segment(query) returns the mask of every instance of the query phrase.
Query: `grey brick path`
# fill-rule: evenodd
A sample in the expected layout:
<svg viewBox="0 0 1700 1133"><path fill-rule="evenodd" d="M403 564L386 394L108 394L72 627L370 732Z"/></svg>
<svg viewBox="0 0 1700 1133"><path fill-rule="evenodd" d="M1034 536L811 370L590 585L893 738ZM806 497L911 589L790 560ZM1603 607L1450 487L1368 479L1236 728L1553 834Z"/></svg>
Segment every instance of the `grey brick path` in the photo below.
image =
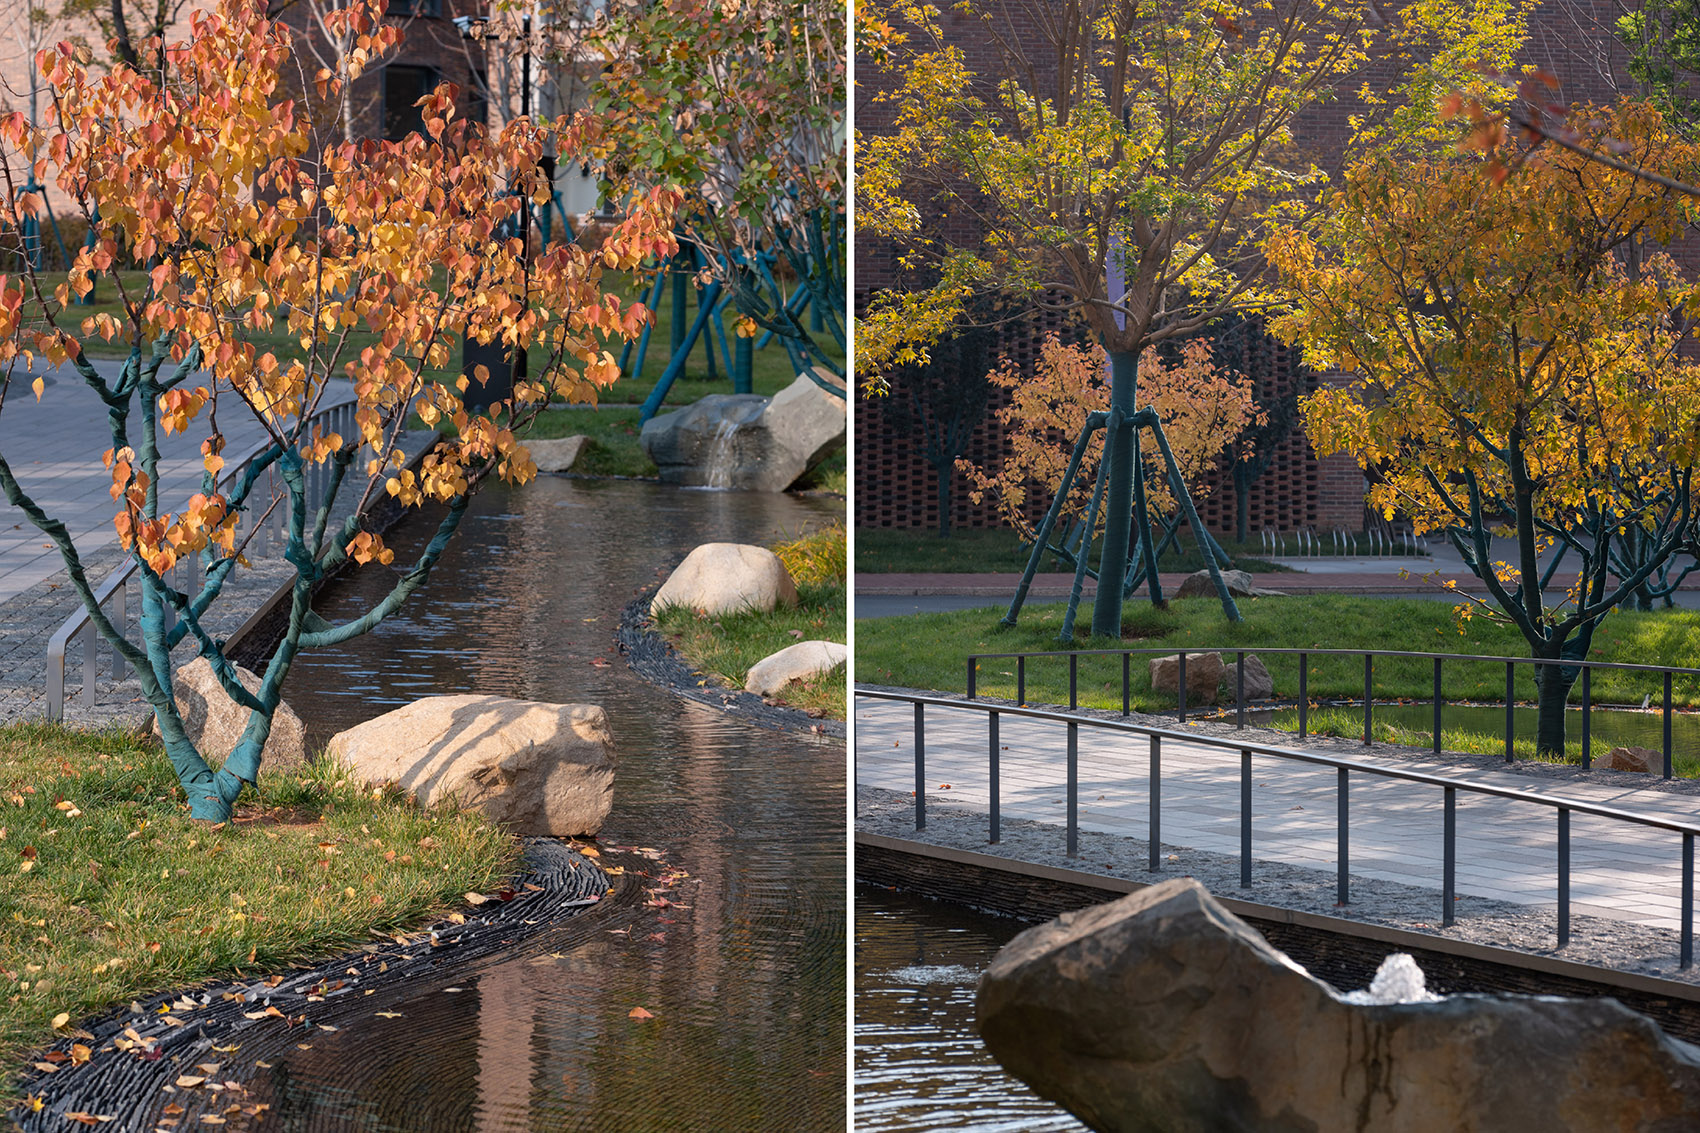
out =
<svg viewBox="0 0 1700 1133"><path fill-rule="evenodd" d="M75 374L67 369L54 374L39 405L30 391L28 378L15 378L0 417L0 448L24 487L47 512L65 522L95 588L123 561L111 523L115 511L101 454L110 446L103 403ZM48 639L81 606L58 553L20 511L0 499L0 722L46 716L44 693ZM253 569L238 568L206 622L215 637L229 636L293 574L273 539L258 555L249 547ZM67 659L67 722L80 725L141 724L150 716L136 680L111 681L111 651L103 646L96 708L91 712L78 704L83 670L79 648L74 644ZM175 505L199 490L199 444L205 428L162 438L162 489ZM222 414L219 423L227 438L226 458L231 467L263 440L264 432L245 409ZM431 434L408 434L400 446L412 457ZM180 665L195 656L196 645L187 638L173 655ZM96 362L103 375L115 378L121 362ZM353 484L343 492L339 520L353 504ZM128 616L133 630L138 609L133 582ZM324 399L324 405L353 398L345 388Z"/></svg>

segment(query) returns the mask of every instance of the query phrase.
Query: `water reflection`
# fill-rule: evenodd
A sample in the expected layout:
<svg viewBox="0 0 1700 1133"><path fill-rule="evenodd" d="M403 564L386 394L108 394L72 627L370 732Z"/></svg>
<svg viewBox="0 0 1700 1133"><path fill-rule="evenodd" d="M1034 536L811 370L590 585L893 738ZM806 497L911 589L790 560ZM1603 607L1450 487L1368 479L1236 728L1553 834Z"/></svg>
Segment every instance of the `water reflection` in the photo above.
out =
<svg viewBox="0 0 1700 1133"><path fill-rule="evenodd" d="M254 1081L256 1100L273 1102L279 1129L390 1130L826 1130L844 1127L845 944L843 743L755 729L649 686L630 671L612 644L621 606L698 542L768 542L833 517L829 505L785 497L680 491L646 483L544 478L520 490L494 489L480 497L425 591L378 630L342 649L307 655L292 672L285 693L316 740L423 695L470 692L603 705L620 753L615 805L602 841L648 848L695 880L671 895L680 907L634 909L624 922L590 916L549 931L494 964L425 986L362 1026L317 1035ZM372 574L319 603L333 623L365 607L394 581ZM398 562L408 561L431 533L427 523L389 537ZM638 856L631 869L660 867Z"/></svg>
<svg viewBox="0 0 1700 1133"><path fill-rule="evenodd" d="M974 1026L975 982L1000 947L1026 926L1012 920L988 916L870 886L856 887L855 1127L858 1131L959 1129L985 1133L1084 1130L1072 1115L1037 1096L1001 1068L981 1044Z"/></svg>

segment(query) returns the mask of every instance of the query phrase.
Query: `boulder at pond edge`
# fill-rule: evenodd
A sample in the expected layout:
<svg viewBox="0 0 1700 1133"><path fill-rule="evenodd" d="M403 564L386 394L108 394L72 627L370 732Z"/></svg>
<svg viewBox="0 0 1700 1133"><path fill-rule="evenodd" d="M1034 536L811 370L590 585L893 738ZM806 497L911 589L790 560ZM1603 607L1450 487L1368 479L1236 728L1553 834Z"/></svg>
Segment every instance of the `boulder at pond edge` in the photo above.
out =
<svg viewBox="0 0 1700 1133"><path fill-rule="evenodd" d="M843 644L821 640L801 641L759 660L747 673L745 690L764 696L776 695L790 682L809 680L846 663L848 650Z"/></svg>
<svg viewBox="0 0 1700 1133"><path fill-rule="evenodd" d="M978 985L978 1026L988 1048L1006 1068L1097 1130L1124 1133L1217 1133L1225 1131L1424 1133L1458 1130L1474 1133L1650 1133L1700 1128L1700 1048L1672 1039L1650 1020L1610 998L1457 995L1430 1001L1339 994L1278 951L1191 879L1175 879L1025 931L999 952Z"/></svg>
<svg viewBox="0 0 1700 1133"><path fill-rule="evenodd" d="M706 543L694 549L668 578L650 602L651 613L674 605L715 615L753 610L767 612L781 606L795 606L798 595L793 581L782 561L771 550L753 545L728 543Z"/></svg>
<svg viewBox="0 0 1700 1133"><path fill-rule="evenodd" d="M521 834L559 836L596 834L611 809L615 764L612 741L603 709L596 705L539 703L494 696L457 695L428 697L336 734L327 747L327 754L347 765L352 775L370 786L397 783L428 807L450 798L463 809L473 809Z"/></svg>

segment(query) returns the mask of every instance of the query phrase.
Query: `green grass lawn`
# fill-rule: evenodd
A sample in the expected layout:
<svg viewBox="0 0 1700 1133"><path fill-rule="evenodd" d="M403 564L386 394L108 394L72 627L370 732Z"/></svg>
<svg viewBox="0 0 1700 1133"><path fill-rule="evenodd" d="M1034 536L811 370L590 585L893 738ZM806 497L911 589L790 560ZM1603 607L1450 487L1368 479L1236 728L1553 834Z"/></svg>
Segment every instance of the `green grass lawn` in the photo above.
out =
<svg viewBox="0 0 1700 1133"><path fill-rule="evenodd" d="M752 611L711 616L678 606L658 611L657 626L680 653L704 674L704 680L717 680L733 688L743 688L749 669L763 658L803 640L847 641L846 535L842 524L836 524L804 534L773 547L796 582L799 602L793 607L781 607L771 612ZM775 699L813 714L843 720L846 712L846 671L841 665L822 677L789 685Z"/></svg>
<svg viewBox="0 0 1700 1133"><path fill-rule="evenodd" d="M1091 613L1082 610L1076 648L1150 647L1179 648L1369 648L1527 657L1526 645L1515 629L1475 618L1461 635L1453 622L1450 603L1418 599L1385 599L1332 595L1303 595L1239 600L1244 622L1228 623L1215 599L1187 599L1159 611L1137 597L1126 605L1123 642L1083 637ZM964 691L968 654L1057 650L1063 604L1028 604L1016 628L998 626L1005 606L858 621L855 679L866 682L951 691ZM1700 668L1700 611L1670 610L1647 613L1612 612L1596 633L1591 659ZM1444 666L1442 692L1448 700L1503 701L1505 689L1504 664L1453 662ZM1376 698L1426 700L1432 696L1432 662L1388 659L1375 663L1372 692ZM1362 658L1310 656L1307 692L1312 699L1363 695ZM1081 659L1080 700L1090 706L1120 709L1120 658ZM1646 695L1663 696L1660 676L1600 671L1592 677L1595 703L1640 703ZM1067 703L1067 662L1027 661L1027 699L1034 703ZM989 659L979 664L978 689L992 696L1015 696L1015 662ZM1174 708L1174 697L1151 692L1145 664L1135 659L1132 681L1132 706L1143 711ZM1297 692L1297 657L1264 656L1278 696L1291 697ZM1673 683L1673 701L1684 707L1700 707L1700 682L1679 676ZM1516 690L1519 701L1534 701L1533 666L1518 668Z"/></svg>
<svg viewBox="0 0 1700 1133"><path fill-rule="evenodd" d="M491 889L510 872L519 852L514 839L470 814L421 811L393 792L377 795L349 784L334 766L322 763L300 773L263 772L260 793L239 806L237 822L217 827L191 821L163 749L116 732L81 733L45 725L0 726L0 908L0 975L10 986L0 998L0 1059L16 1065L29 1050L51 1042L60 1015L59 1035L108 1005L241 970L261 972L337 952L369 939L372 929L401 931L461 902L462 893Z"/></svg>
<svg viewBox="0 0 1700 1133"><path fill-rule="evenodd" d="M1030 551L1011 529L960 529L943 539L930 529L858 528L855 533L855 556L857 573L998 573L1024 571ZM1181 550L1170 549L1158 559L1160 572L1204 570L1206 563L1190 540L1183 536ZM1250 556L1251 547L1226 546L1236 568L1254 573L1281 572L1289 568ZM1050 573L1073 573L1053 556L1046 556L1040 570Z"/></svg>

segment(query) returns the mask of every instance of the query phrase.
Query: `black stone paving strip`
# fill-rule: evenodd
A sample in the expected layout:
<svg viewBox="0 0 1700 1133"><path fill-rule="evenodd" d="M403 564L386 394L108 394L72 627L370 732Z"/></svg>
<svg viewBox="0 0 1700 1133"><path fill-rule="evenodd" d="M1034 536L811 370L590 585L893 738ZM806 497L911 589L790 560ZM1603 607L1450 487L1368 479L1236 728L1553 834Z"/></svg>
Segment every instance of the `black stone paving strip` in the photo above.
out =
<svg viewBox="0 0 1700 1133"><path fill-rule="evenodd" d="M202 1128L201 1115L217 1116L228 1129L267 1128L263 1109L249 1102L242 1079L254 1073L254 1062L281 1057L328 1028L371 1017L421 980L439 980L499 954L505 958L522 939L538 935L589 908L599 908L598 924L635 919L644 893L635 868L615 886L599 867L555 839L527 839L522 869L498 895L459 914L464 924L443 918L421 929L395 933L319 964L278 977L256 977L153 996L75 1025L77 1033L29 1060L58 1065L54 1073L32 1070L18 1083L22 1096L41 1099L40 1109L20 1106L7 1115L21 1130L62 1132L87 1115L105 1128L125 1131L154 1129L163 1113L181 1129ZM87 1062L75 1065L72 1047L79 1042L92 1052ZM185 1076L203 1080L187 1087L174 1084Z"/></svg>
<svg viewBox="0 0 1700 1133"><path fill-rule="evenodd" d="M649 614L649 603L658 586L648 588L624 607L617 635L618 646L635 672L649 682L668 689L683 698L728 712L741 720L772 729L842 738L847 735L845 721L813 718L799 709L765 704L763 698L746 691L698 684L704 675L691 667L655 629Z"/></svg>

